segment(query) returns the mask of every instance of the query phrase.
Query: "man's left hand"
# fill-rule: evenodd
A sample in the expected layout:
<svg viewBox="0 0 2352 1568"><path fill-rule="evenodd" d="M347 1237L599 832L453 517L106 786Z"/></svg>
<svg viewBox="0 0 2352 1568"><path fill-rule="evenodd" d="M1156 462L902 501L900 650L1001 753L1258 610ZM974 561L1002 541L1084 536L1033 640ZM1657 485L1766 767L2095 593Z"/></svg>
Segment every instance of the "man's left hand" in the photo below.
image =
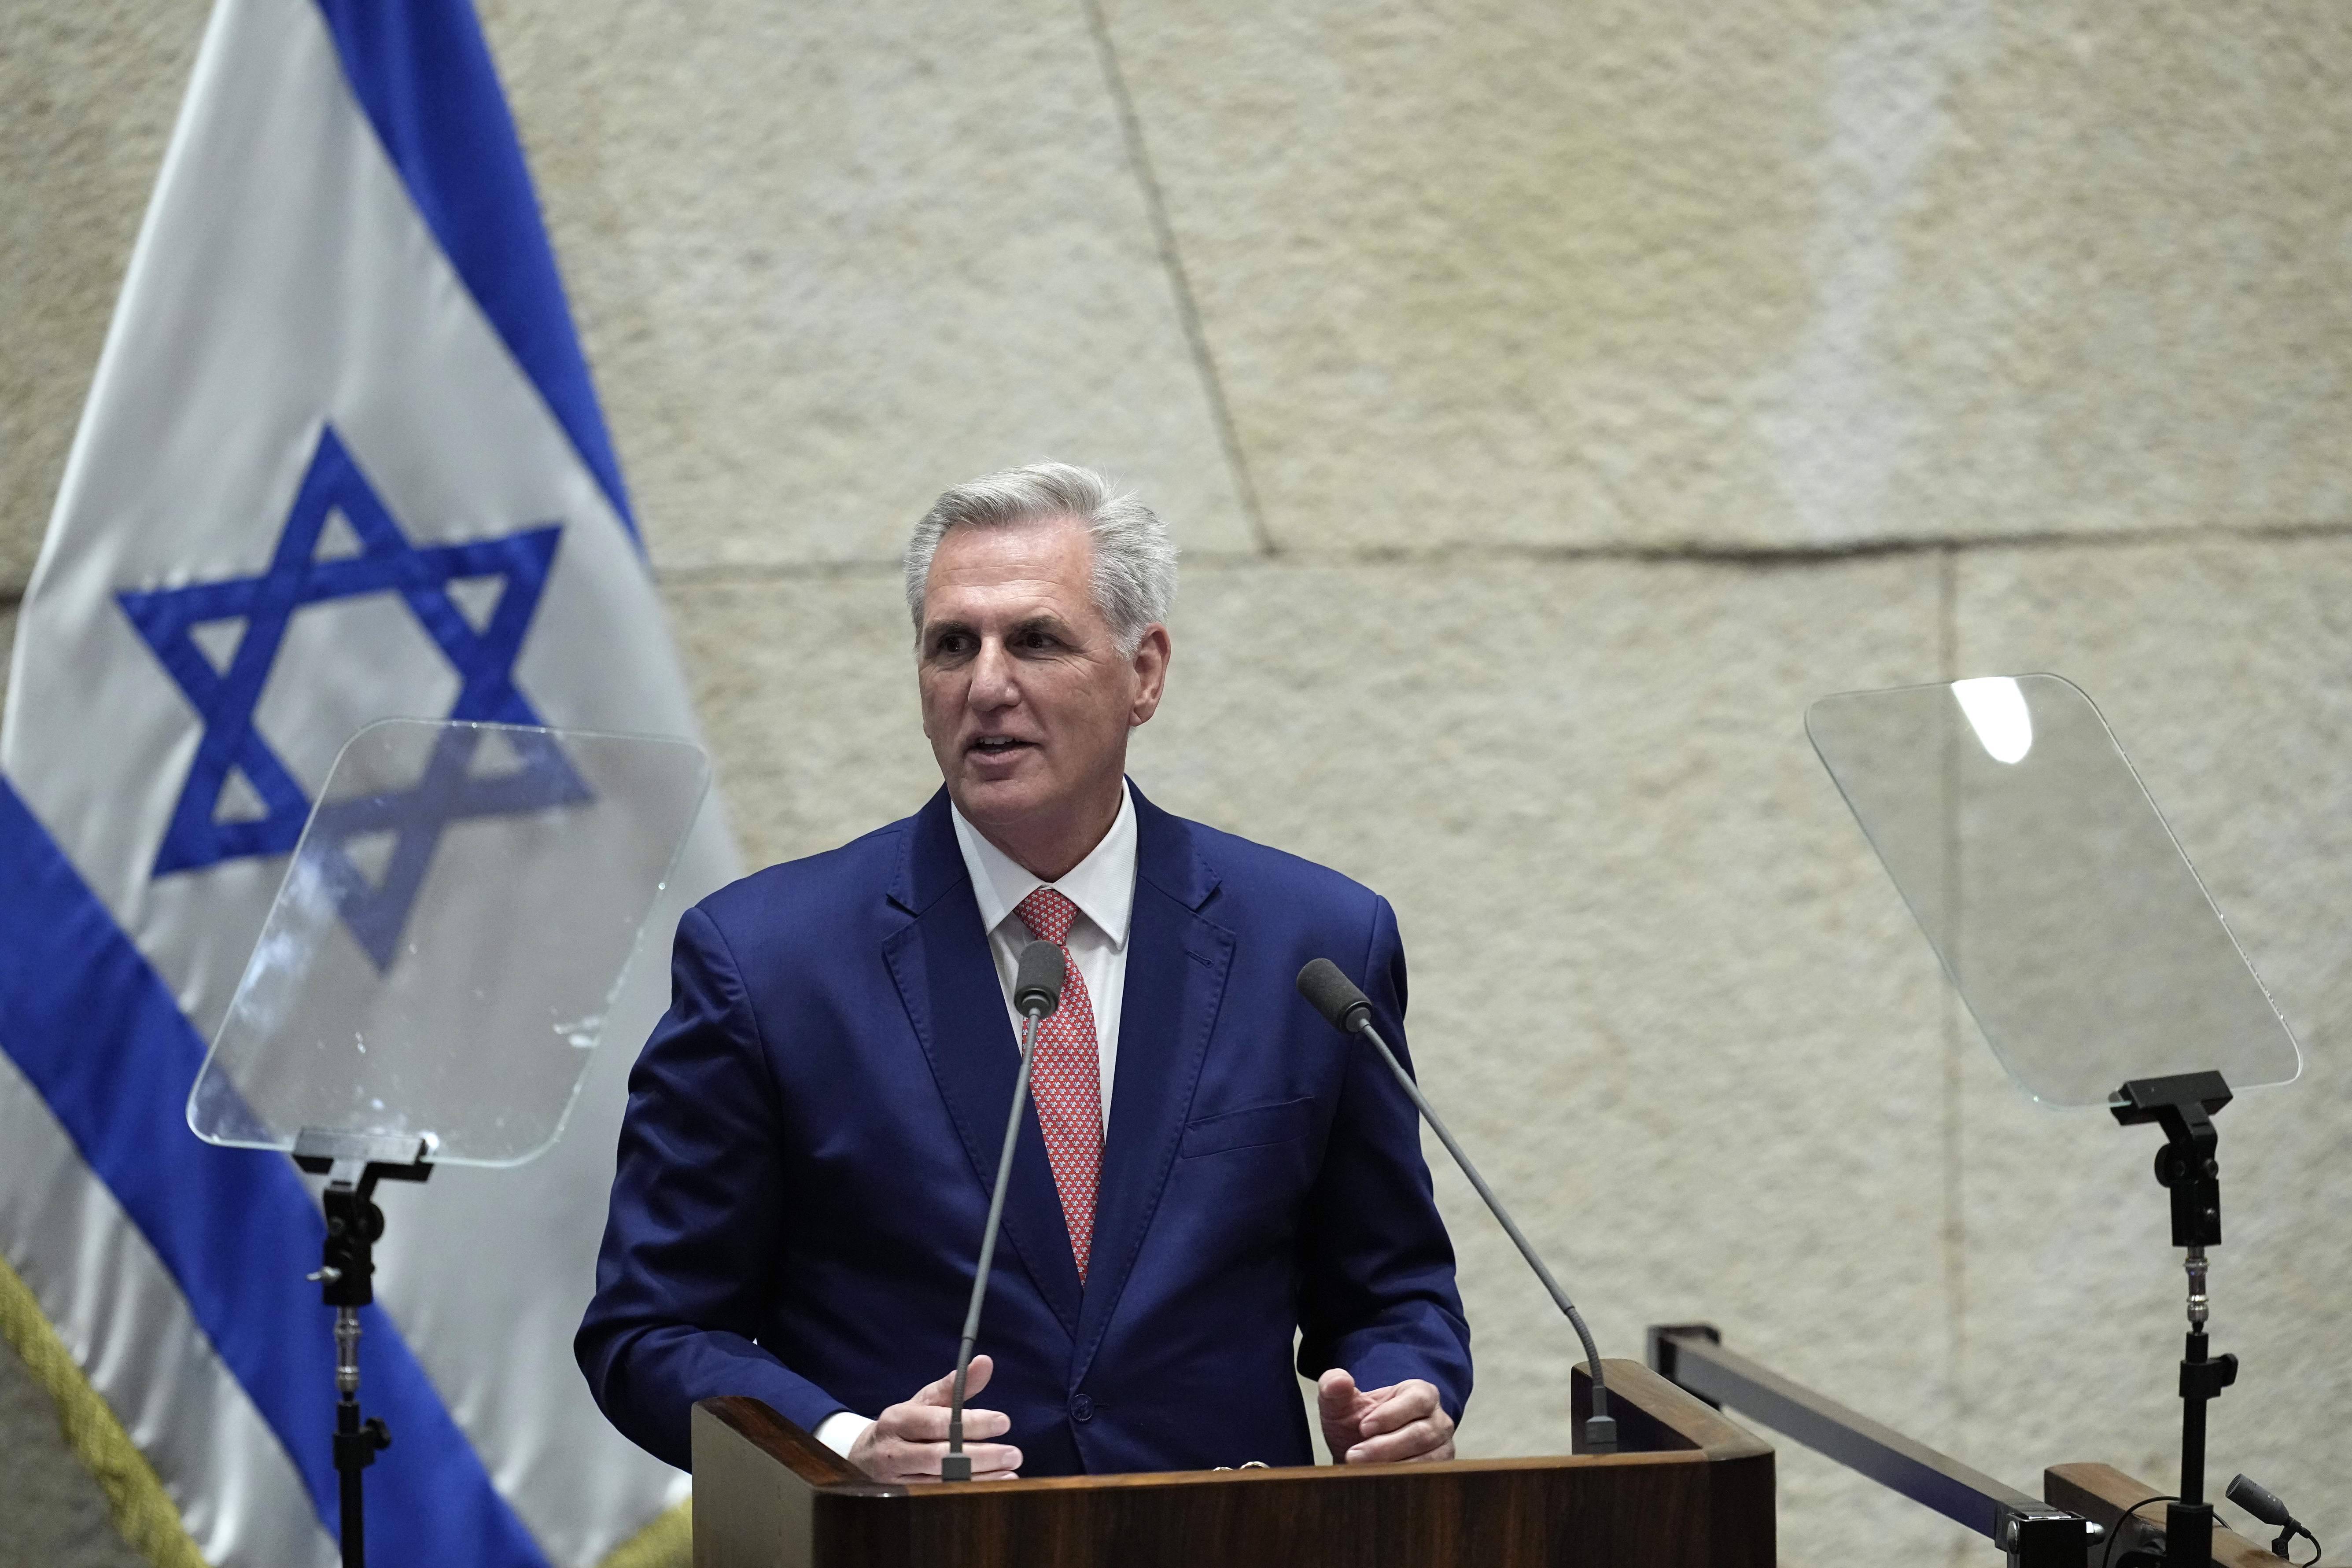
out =
<svg viewBox="0 0 2352 1568"><path fill-rule="evenodd" d="M1350 1372L1337 1368L1326 1372L1318 1382L1318 1410L1325 1440L1335 1461L1346 1464L1452 1459L1454 1456L1454 1422L1442 1406L1435 1385L1418 1378L1370 1391L1359 1390Z"/></svg>

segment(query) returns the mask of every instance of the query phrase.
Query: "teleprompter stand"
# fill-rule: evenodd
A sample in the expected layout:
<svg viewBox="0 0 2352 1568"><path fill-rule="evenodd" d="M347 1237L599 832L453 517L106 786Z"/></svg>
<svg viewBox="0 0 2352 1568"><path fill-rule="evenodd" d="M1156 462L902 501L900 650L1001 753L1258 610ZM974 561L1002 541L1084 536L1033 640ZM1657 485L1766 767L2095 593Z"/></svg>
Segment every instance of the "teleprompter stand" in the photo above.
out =
<svg viewBox="0 0 2352 1568"><path fill-rule="evenodd" d="M380 1181L424 1182L436 1165L514 1167L539 1156L559 1137L616 998L641 926L671 873L708 784L708 761L691 742L517 726L393 719L368 726L344 745L326 779L186 1106L190 1130L215 1145L279 1151L324 1181L324 1256L310 1277L334 1314L336 1419L332 1438L343 1568L366 1568L362 1481L394 1435L359 1402L362 1310L373 1303L374 1249L385 1227L373 1196ZM418 1560L430 1482L394 1457L376 1481L393 1557Z"/></svg>
<svg viewBox="0 0 2352 1568"><path fill-rule="evenodd" d="M2204 1568L2210 1559L2215 1517L2213 1506L2203 1498L2207 1405L2237 1379L2238 1364L2235 1354L2209 1355L2206 1249L2221 1240L2217 1132L2210 1118L2233 1097L2221 1072L2207 1071L2126 1082L2110 1103L2111 1113L2121 1125L2158 1123L2168 1139L2154 1156L2155 1179L2170 1193L2172 1245L2182 1248L2188 1281L2186 1348L2179 1374L2183 1410L2179 1499L2168 1505L2164 1549L2127 1552L2118 1562L2150 1568Z"/></svg>
<svg viewBox="0 0 2352 1568"><path fill-rule="evenodd" d="M2172 1243L2186 1251L2188 1333L2178 1377L2183 1413L2179 1497L2137 1497L2132 1507L2170 1501L2162 1549L2137 1546L2116 1562L2205 1568L2217 1538L2214 1511L2203 1496L2208 1405L2237 1380L2237 1359L2209 1352L2208 1249L2221 1239L2215 1115L2238 1092L2294 1081L2301 1051L2105 720L2082 689L2053 674L2034 673L1823 697L1807 711L1807 732L1984 1036L2016 1085L2050 1109L2105 1109L2124 1125L2155 1123L2164 1133L2154 1172L2171 1197ZM2119 1531L2156 1528L2126 1514L2115 1520Z"/></svg>
<svg viewBox="0 0 2352 1568"><path fill-rule="evenodd" d="M371 1137L304 1129L292 1154L301 1170L330 1177L321 1197L327 1223L321 1267L307 1278L320 1284L323 1303L335 1309L337 1417L332 1443L334 1466L339 1477L341 1555L343 1568L364 1568L363 1472L393 1439L381 1417L362 1417L359 1402L359 1309L373 1302L373 1244L382 1237L385 1219L372 1197L377 1182L386 1179L423 1183L432 1175L424 1140Z"/></svg>

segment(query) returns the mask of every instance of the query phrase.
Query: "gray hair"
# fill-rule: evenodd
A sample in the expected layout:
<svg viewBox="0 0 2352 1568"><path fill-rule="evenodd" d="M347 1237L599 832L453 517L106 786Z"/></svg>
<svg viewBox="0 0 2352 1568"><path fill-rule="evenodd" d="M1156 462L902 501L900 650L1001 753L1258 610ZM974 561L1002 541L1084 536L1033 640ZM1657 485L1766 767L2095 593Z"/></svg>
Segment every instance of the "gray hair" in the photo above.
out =
<svg viewBox="0 0 2352 1568"><path fill-rule="evenodd" d="M1067 517L1087 528L1093 546L1093 597L1112 631L1121 655L1132 655L1150 624L1165 622L1176 596L1178 551L1160 519L1131 494L1117 492L1100 474L1069 465L1048 463L1005 469L953 487L940 496L914 528L904 556L905 594L919 638L929 573L939 545L948 533L961 528L1001 528L1037 519Z"/></svg>

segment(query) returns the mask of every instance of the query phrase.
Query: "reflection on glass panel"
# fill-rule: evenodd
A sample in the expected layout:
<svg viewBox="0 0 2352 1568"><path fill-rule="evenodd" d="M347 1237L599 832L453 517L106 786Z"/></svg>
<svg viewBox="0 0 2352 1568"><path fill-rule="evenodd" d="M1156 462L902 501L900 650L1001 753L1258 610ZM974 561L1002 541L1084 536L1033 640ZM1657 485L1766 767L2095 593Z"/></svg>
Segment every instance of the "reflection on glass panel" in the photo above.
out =
<svg viewBox="0 0 2352 1568"><path fill-rule="evenodd" d="M1808 734L2003 1066L2034 1099L2053 1106L2100 1106L2126 1079L2217 1069L2237 1088L2291 1081L2301 1065L2296 1045L2095 707L2081 690L2055 674L2032 674L1828 696L1807 712Z"/></svg>
<svg viewBox="0 0 2352 1568"><path fill-rule="evenodd" d="M689 741L480 724L388 719L360 731L336 759L187 1106L191 1128L215 1144L289 1149L304 1130L425 1141L436 1162L491 1165L520 1164L551 1145L560 1132L647 913L668 875L706 791L708 765Z"/></svg>

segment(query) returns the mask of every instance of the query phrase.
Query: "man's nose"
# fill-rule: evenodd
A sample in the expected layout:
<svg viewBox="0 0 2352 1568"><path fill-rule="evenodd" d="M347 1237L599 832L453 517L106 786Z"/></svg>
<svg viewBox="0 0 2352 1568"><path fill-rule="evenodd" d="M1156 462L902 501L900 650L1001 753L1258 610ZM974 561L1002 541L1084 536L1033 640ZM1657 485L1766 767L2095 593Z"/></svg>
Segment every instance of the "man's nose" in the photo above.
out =
<svg viewBox="0 0 2352 1568"><path fill-rule="evenodd" d="M984 640L974 663L968 698L974 709L992 711L1013 706L1021 699L1013 661L1001 642L992 638Z"/></svg>

